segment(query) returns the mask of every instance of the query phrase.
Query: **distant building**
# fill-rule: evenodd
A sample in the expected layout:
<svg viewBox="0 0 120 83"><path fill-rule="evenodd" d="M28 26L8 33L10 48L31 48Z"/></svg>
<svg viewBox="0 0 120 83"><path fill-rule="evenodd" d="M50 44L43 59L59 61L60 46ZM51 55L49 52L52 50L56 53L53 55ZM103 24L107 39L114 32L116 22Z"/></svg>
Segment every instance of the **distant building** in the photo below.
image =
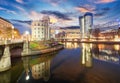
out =
<svg viewBox="0 0 120 83"><path fill-rule="evenodd" d="M0 40L4 40L5 39L9 40L14 39L19 39L20 38L20 34L18 30L19 29L14 28L13 24L7 20L1 17L0 18Z"/></svg>
<svg viewBox="0 0 120 83"><path fill-rule="evenodd" d="M1 17L0 18L0 28L4 28L11 27L11 29L13 25L12 24L12 23L5 19Z"/></svg>
<svg viewBox="0 0 120 83"><path fill-rule="evenodd" d="M88 12L84 15L84 22L85 34L87 37L90 37L91 31L90 30L92 29L93 25L93 14Z"/></svg>
<svg viewBox="0 0 120 83"><path fill-rule="evenodd" d="M66 28L62 28L57 30L58 33L56 34L56 38L63 39L71 40L74 39L79 39L80 37L80 32L79 28L71 28L73 29Z"/></svg>
<svg viewBox="0 0 120 83"><path fill-rule="evenodd" d="M85 31L84 28L85 30L84 25L84 18L85 17L81 16L79 18L80 29L81 33L80 32L81 38L84 38Z"/></svg>
<svg viewBox="0 0 120 83"><path fill-rule="evenodd" d="M43 20L36 20L32 22L31 27L32 36L32 40L49 40L50 38L50 27L49 26L50 22L50 18L47 16L45 16L41 19Z"/></svg>
<svg viewBox="0 0 120 83"><path fill-rule="evenodd" d="M79 17L79 21L81 29L82 38L89 38L91 36L91 32L93 25L93 14L89 12L88 12L84 14L84 16Z"/></svg>

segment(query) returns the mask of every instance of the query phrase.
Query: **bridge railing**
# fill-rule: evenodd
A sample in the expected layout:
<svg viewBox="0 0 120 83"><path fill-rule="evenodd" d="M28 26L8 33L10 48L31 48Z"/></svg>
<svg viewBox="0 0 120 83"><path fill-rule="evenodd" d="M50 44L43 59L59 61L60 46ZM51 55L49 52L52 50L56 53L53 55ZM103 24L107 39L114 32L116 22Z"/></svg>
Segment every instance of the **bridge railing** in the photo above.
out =
<svg viewBox="0 0 120 83"><path fill-rule="evenodd" d="M19 39L15 40L2 40L0 41L0 45L10 44L23 42L23 40Z"/></svg>

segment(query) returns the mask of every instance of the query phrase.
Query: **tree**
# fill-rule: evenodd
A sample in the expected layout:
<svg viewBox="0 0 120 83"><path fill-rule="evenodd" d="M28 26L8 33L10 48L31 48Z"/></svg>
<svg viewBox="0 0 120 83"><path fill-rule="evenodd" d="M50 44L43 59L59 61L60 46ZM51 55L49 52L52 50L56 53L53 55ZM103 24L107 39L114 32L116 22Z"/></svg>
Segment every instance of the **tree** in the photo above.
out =
<svg viewBox="0 0 120 83"><path fill-rule="evenodd" d="M118 37L120 37L120 28L119 26L118 33Z"/></svg>
<svg viewBox="0 0 120 83"><path fill-rule="evenodd" d="M97 41L100 33L100 30L101 29L97 28L93 30L92 35L97 38L96 39Z"/></svg>

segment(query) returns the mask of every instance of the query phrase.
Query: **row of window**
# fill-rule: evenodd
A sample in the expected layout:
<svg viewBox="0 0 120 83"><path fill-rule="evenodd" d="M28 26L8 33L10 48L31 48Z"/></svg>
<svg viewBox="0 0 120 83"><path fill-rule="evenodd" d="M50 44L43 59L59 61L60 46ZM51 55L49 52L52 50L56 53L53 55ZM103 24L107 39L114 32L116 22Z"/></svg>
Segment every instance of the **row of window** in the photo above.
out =
<svg viewBox="0 0 120 83"><path fill-rule="evenodd" d="M38 30L36 29L40 30L40 29L44 30L44 28L34 28L34 30Z"/></svg>
<svg viewBox="0 0 120 83"><path fill-rule="evenodd" d="M69 32L66 34L80 34L80 32Z"/></svg>
<svg viewBox="0 0 120 83"><path fill-rule="evenodd" d="M48 23L44 23L46 24L35 24L32 26L48 26Z"/></svg>
<svg viewBox="0 0 120 83"><path fill-rule="evenodd" d="M37 37L43 37L43 35L34 35L35 39Z"/></svg>
<svg viewBox="0 0 120 83"><path fill-rule="evenodd" d="M43 32L39 31L34 31L34 34L38 33L42 33L43 34L45 32L41 31Z"/></svg>

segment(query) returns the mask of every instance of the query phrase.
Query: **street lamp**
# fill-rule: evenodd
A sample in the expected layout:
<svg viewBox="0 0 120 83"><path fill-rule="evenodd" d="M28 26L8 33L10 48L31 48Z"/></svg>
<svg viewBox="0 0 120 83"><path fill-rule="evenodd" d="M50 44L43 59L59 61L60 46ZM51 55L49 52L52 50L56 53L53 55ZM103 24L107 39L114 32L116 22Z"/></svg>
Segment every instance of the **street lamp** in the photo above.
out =
<svg viewBox="0 0 120 83"><path fill-rule="evenodd" d="M29 31L25 31L25 34L27 38L27 42L29 39L29 33L30 35Z"/></svg>
<svg viewBox="0 0 120 83"><path fill-rule="evenodd" d="M14 26L12 26L12 39L14 39Z"/></svg>

